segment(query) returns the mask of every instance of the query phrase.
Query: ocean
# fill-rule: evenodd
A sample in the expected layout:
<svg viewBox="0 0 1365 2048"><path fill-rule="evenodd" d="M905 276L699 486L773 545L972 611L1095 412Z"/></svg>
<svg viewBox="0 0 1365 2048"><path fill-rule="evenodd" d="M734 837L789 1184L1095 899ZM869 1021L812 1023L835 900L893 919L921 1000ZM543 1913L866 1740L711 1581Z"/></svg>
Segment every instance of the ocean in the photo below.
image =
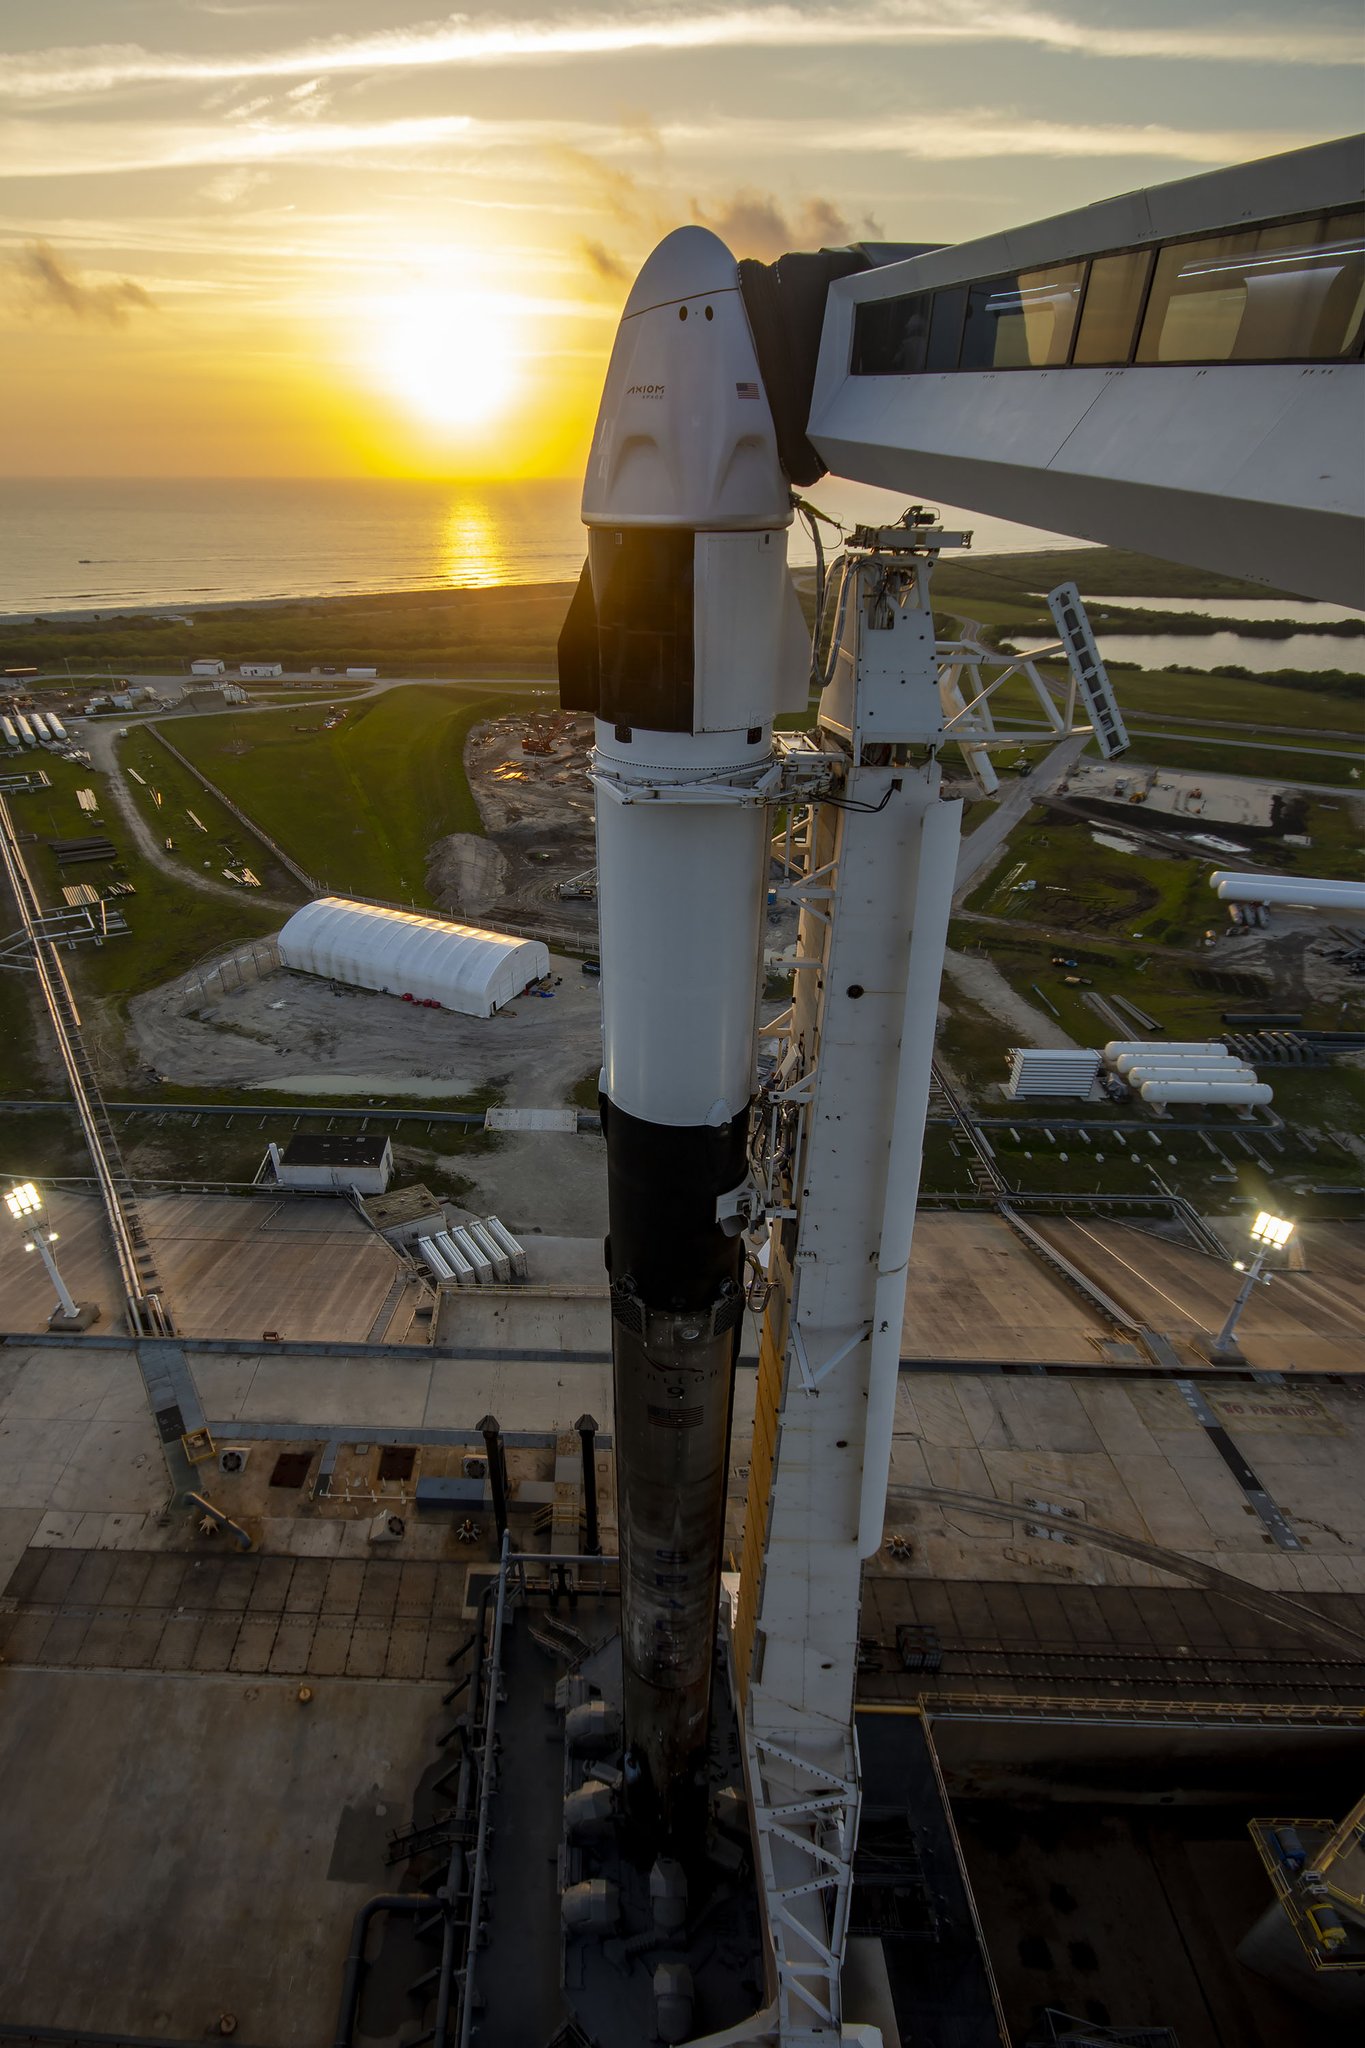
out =
<svg viewBox="0 0 1365 2048"><path fill-rule="evenodd" d="M466 586L575 580L585 554L578 479L468 485L400 480L0 479L0 614L99 612L137 608L191 609L222 603ZM828 480L806 494L838 520L895 518L906 500L885 492ZM944 507L945 524L972 528L977 553L1074 542ZM810 543L801 527L793 528L792 561L810 562Z"/></svg>

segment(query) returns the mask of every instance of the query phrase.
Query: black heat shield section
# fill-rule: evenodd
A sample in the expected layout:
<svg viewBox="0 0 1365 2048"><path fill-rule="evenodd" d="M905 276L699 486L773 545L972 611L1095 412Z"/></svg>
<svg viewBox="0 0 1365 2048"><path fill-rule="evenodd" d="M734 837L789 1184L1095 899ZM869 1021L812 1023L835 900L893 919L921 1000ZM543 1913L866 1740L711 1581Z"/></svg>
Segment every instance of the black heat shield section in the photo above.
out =
<svg viewBox="0 0 1365 2048"><path fill-rule="evenodd" d="M797 487L811 486L826 472L824 463L806 435L829 287L843 277L926 252L939 245L867 243L844 248L784 254L771 265L744 258L738 265L741 290L776 431L779 456L786 477Z"/></svg>
<svg viewBox="0 0 1365 2048"><path fill-rule="evenodd" d="M610 723L662 732L691 733L693 724L694 628L693 620L695 533L692 528L594 528L589 534L589 562L596 613L600 690L599 717Z"/></svg>
<svg viewBox="0 0 1365 2048"><path fill-rule="evenodd" d="M590 565L586 560L558 639L557 654L561 707L565 710L597 714L601 693L596 611L593 596Z"/></svg>
<svg viewBox="0 0 1365 2048"><path fill-rule="evenodd" d="M705 1310L715 1302L725 1281L738 1281L743 1249L740 1238L725 1236L716 1223L716 1200L742 1183L747 1169L748 1108L724 1126L674 1128L637 1119L602 1097L601 1113L608 1154L609 1228L607 1265L614 1286L630 1278L638 1295L651 1309L680 1313Z"/></svg>
<svg viewBox="0 0 1365 2048"><path fill-rule="evenodd" d="M613 725L663 732L690 733L693 727L694 638L693 612L695 533L691 528L664 529L594 528L589 535L589 554L558 640L561 706L567 710L587 712Z"/></svg>

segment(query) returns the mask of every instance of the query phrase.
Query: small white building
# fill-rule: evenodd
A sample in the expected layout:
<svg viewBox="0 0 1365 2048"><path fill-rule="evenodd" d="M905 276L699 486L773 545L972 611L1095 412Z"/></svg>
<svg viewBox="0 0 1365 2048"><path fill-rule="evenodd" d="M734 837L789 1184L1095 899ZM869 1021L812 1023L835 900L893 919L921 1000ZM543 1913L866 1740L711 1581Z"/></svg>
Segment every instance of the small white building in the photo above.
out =
<svg viewBox="0 0 1365 2048"><path fill-rule="evenodd" d="M358 680L369 680L376 679L378 675L377 667L354 666L346 668L345 675L347 679Z"/></svg>
<svg viewBox="0 0 1365 2048"><path fill-rule="evenodd" d="M322 897L297 910L278 935L279 954L282 966L467 1015L489 1017L549 972L549 952L543 942L475 928L438 917L366 904L339 897Z"/></svg>
<svg viewBox="0 0 1365 2048"><path fill-rule="evenodd" d="M1046 1048L1011 1048L1012 1070L1004 1092L1009 1099L1042 1098L1067 1099L1088 1099L1100 1070L1101 1058L1098 1050Z"/></svg>
<svg viewBox="0 0 1365 2048"><path fill-rule="evenodd" d="M283 673L282 663L276 662L272 663L262 662L242 662L239 666L240 676L245 680L264 680L279 679Z"/></svg>
<svg viewBox="0 0 1365 2048"><path fill-rule="evenodd" d="M222 659L193 659L190 664L190 675L196 677L215 677L225 674L226 664Z"/></svg>
<svg viewBox="0 0 1365 2048"><path fill-rule="evenodd" d="M363 1195L384 1194L394 1171L391 1141L385 1134L349 1134L294 1135L282 1149L272 1142L268 1150L277 1185L315 1192L350 1189Z"/></svg>

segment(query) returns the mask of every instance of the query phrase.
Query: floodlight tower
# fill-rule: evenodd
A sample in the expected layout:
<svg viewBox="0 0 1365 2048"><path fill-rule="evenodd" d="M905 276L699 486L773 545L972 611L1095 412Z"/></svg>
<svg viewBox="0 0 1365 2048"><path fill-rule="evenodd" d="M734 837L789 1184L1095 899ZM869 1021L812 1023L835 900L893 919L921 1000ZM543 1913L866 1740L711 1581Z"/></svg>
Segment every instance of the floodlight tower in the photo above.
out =
<svg viewBox="0 0 1365 2048"><path fill-rule="evenodd" d="M78 1304L71 1295L59 1271L51 1246L59 1240L59 1232L45 1227L43 1198L32 1181L15 1184L4 1196L5 1203L13 1220L25 1233L24 1251L38 1253L54 1286L58 1299L58 1307L49 1320L49 1328L84 1329L97 1318L98 1310L92 1304Z"/></svg>
<svg viewBox="0 0 1365 2048"><path fill-rule="evenodd" d="M1241 1315L1257 1283L1263 1279L1269 1284L1269 1275L1264 1274L1265 1261L1270 1251L1284 1249L1296 1228L1292 1221L1279 1218L1267 1211L1260 1211L1251 1226L1250 1235L1257 1248L1249 1268L1244 1261L1234 1261L1234 1269L1244 1272L1245 1277L1227 1317L1210 1350L1211 1361L1215 1363L1240 1363L1243 1355L1235 1340L1235 1331Z"/></svg>

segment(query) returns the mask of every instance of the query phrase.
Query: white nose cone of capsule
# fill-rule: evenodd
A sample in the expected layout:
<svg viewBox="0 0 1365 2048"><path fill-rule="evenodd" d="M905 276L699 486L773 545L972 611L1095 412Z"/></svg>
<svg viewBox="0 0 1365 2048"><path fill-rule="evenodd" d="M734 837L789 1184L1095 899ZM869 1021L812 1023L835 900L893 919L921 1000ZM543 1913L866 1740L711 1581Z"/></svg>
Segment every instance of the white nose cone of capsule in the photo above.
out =
<svg viewBox="0 0 1365 2048"><path fill-rule="evenodd" d="M739 286L737 262L721 240L707 229L690 225L670 233L647 260L626 302L607 375L585 481L581 515L588 526L674 527L718 531L784 528L791 523L790 491L778 459L776 435Z"/></svg>

